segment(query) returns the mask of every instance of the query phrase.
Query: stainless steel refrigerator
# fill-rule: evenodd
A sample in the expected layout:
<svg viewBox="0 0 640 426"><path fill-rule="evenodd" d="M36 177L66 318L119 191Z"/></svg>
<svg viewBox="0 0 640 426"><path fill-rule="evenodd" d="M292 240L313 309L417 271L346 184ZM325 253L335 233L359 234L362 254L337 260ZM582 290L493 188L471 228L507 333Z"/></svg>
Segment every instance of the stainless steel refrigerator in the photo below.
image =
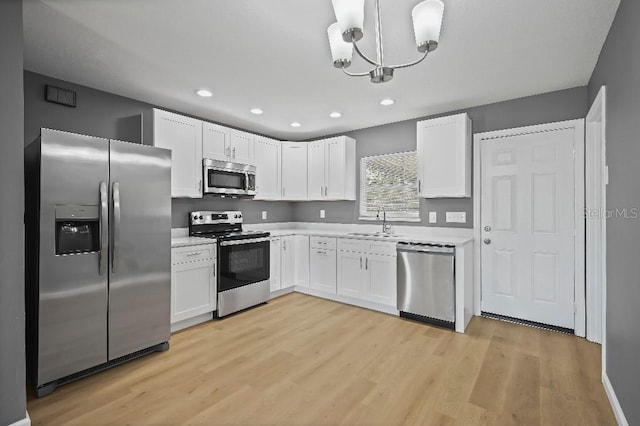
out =
<svg viewBox="0 0 640 426"><path fill-rule="evenodd" d="M170 307L171 151L163 149L42 128L40 137L25 149L27 354L29 375L40 396L50 393L59 385L147 353L167 349L170 336Z"/></svg>

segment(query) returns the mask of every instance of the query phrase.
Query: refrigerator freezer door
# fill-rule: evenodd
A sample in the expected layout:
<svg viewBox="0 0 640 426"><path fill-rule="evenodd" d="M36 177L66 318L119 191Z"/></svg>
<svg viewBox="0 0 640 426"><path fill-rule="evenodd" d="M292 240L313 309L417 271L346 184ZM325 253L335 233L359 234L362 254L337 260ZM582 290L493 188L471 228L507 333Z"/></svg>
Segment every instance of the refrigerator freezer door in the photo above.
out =
<svg viewBox="0 0 640 426"><path fill-rule="evenodd" d="M108 356L110 360L168 341L170 336L170 272L171 188L171 151L163 149L111 140L110 145L111 209L110 223L111 237L111 254L109 262L109 343Z"/></svg>
<svg viewBox="0 0 640 426"><path fill-rule="evenodd" d="M39 293L38 297L37 386L103 363L107 361L107 297L108 273L100 271L101 255L106 255L107 243L101 236L107 237L107 221L102 213L101 196L105 201L108 197L106 184L109 180L109 140L45 129L41 131L40 196Z"/></svg>

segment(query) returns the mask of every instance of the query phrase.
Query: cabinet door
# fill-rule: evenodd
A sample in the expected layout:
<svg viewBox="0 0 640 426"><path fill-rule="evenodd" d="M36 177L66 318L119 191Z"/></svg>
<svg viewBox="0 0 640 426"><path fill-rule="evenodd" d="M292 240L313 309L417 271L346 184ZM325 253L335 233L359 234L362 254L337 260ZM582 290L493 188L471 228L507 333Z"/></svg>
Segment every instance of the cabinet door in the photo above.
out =
<svg viewBox="0 0 640 426"><path fill-rule="evenodd" d="M171 323L178 322L199 315L216 310L217 296L216 291L214 262L209 260L172 265L171 272L171 286L172 290L171 305Z"/></svg>
<svg viewBox="0 0 640 426"><path fill-rule="evenodd" d="M255 141L256 186L256 190L257 194L255 199L260 200L281 200L281 168L280 164L281 152L281 142L262 137L256 136Z"/></svg>
<svg viewBox="0 0 640 426"><path fill-rule="evenodd" d="M225 161L229 160L230 147L231 129L215 124L205 122L203 125L203 158Z"/></svg>
<svg viewBox="0 0 640 426"><path fill-rule="evenodd" d="M425 198L470 197L471 185L471 125L467 113L458 115L417 122L417 146L419 195Z"/></svg>
<svg viewBox="0 0 640 426"><path fill-rule="evenodd" d="M367 254L365 262L365 277L367 298L373 302L395 307L396 305L396 279L397 261L395 256L375 255Z"/></svg>
<svg viewBox="0 0 640 426"><path fill-rule="evenodd" d="M154 146L172 150L172 161L171 188L172 197L191 198L202 198L202 121L159 110L154 110L154 124L153 139Z"/></svg>
<svg viewBox="0 0 640 426"><path fill-rule="evenodd" d="M326 166L325 158L326 144L322 141L308 143L308 199L313 200L319 200L325 198L326 183L325 178Z"/></svg>
<svg viewBox="0 0 640 426"><path fill-rule="evenodd" d="M282 159L281 163L282 171L282 200L307 200L307 143L282 142Z"/></svg>
<svg viewBox="0 0 640 426"><path fill-rule="evenodd" d="M309 236L303 235L297 235L295 238L295 267L296 273L295 284L296 286L309 287L309 268L310 270L309 260L310 240Z"/></svg>
<svg viewBox="0 0 640 426"><path fill-rule="evenodd" d="M326 140L327 170L326 172L327 180L326 198L335 200L346 199L345 186L347 178L346 173L345 142L343 137Z"/></svg>
<svg viewBox="0 0 640 426"><path fill-rule="evenodd" d="M358 298L364 298L365 294L364 281L364 266L365 260L364 255L360 253L339 251L337 258L337 294Z"/></svg>
<svg viewBox="0 0 640 426"><path fill-rule="evenodd" d="M295 285L296 247L295 240L295 236L287 236L281 238L281 287L282 289L291 287Z"/></svg>
<svg viewBox="0 0 640 426"><path fill-rule="evenodd" d="M230 161L237 163L248 164L254 165L254 136L253 134L236 130L231 130L231 140Z"/></svg>
<svg viewBox="0 0 640 426"><path fill-rule="evenodd" d="M335 250L313 249L310 253L310 286L311 288L333 294L336 294L336 254Z"/></svg>
<svg viewBox="0 0 640 426"><path fill-rule="evenodd" d="M273 292L281 289L281 240L278 236L271 239L270 252L270 290Z"/></svg>

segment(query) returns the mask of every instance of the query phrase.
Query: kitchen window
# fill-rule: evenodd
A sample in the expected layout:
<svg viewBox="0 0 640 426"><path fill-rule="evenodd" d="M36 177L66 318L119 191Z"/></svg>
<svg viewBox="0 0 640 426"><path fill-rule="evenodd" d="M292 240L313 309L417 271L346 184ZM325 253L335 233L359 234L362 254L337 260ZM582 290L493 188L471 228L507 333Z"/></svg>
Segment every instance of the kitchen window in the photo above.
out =
<svg viewBox="0 0 640 426"><path fill-rule="evenodd" d="M362 157L360 167L361 172L360 187L360 220L368 220L375 219L379 208L385 208L387 220L404 221L419 221L419 200L417 192L417 155L415 151L366 157Z"/></svg>

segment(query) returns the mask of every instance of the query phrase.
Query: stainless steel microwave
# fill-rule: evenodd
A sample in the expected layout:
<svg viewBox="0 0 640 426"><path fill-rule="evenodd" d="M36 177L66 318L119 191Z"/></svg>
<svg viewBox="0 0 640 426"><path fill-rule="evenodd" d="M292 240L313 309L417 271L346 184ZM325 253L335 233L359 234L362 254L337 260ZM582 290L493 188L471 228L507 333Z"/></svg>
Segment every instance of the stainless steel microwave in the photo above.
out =
<svg viewBox="0 0 640 426"><path fill-rule="evenodd" d="M256 186L255 184L256 170L255 166L244 164L208 159L203 159L204 194L251 197L256 195Z"/></svg>

